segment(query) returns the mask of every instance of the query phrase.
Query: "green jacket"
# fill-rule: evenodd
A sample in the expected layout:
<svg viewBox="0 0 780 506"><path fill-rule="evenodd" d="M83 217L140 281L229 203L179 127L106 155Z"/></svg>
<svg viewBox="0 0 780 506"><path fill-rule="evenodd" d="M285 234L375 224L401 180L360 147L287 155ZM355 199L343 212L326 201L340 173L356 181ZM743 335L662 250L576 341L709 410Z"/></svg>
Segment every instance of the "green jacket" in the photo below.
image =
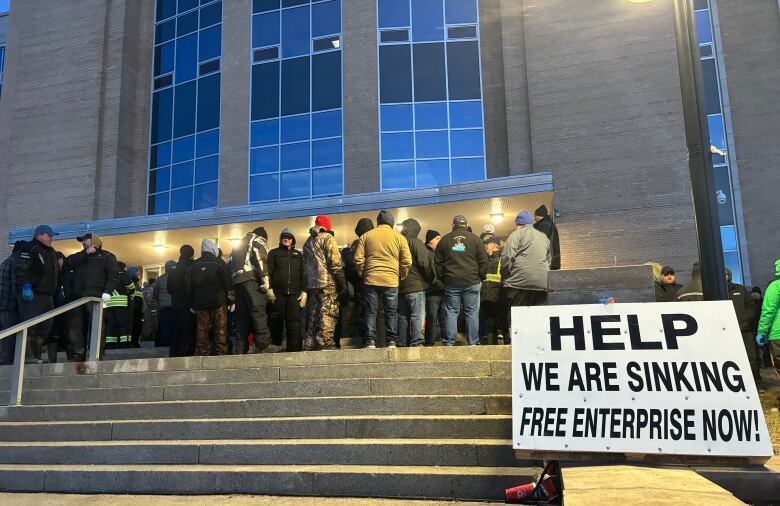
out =
<svg viewBox="0 0 780 506"><path fill-rule="evenodd" d="M776 279L767 288L762 306L758 329L758 334L766 336L771 341L780 340L780 258L775 262L776 270Z"/></svg>

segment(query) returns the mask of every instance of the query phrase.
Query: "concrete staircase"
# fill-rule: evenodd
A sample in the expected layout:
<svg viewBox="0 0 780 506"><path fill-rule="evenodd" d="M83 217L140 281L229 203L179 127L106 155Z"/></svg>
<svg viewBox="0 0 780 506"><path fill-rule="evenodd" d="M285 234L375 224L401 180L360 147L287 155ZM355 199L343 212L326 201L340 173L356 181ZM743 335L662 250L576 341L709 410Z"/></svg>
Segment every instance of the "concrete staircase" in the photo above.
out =
<svg viewBox="0 0 780 506"><path fill-rule="evenodd" d="M354 350L234 356L112 361L78 365L73 363L27 366L23 407L0 407L0 491L137 494L250 494L273 495L502 499L505 487L527 482L539 471L538 462L516 461L511 446L510 348L506 346ZM0 368L0 390L8 390L10 368Z"/></svg>

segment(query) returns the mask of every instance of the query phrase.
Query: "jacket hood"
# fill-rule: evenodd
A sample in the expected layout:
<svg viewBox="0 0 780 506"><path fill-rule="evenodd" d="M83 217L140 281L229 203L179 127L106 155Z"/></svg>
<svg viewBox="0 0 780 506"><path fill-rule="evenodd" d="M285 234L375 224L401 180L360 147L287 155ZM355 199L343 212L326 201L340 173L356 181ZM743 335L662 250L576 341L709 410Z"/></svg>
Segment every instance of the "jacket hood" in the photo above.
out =
<svg viewBox="0 0 780 506"><path fill-rule="evenodd" d="M203 239L201 245L201 254L210 253L214 255L214 256L218 256L219 252L218 246L212 241L208 239Z"/></svg>
<svg viewBox="0 0 780 506"><path fill-rule="evenodd" d="M362 236L362 235L371 230L374 229L374 224L370 218L361 218L358 222L355 228L355 232L358 237Z"/></svg>
<svg viewBox="0 0 780 506"><path fill-rule="evenodd" d="M393 216L390 212L386 210L381 210L377 217L377 224L380 225L384 224L390 226L391 228L394 227L395 221Z"/></svg>
<svg viewBox="0 0 780 506"><path fill-rule="evenodd" d="M733 284L733 272L728 268L726 268L725 271L727 276L729 280L728 282L729 284Z"/></svg>
<svg viewBox="0 0 780 506"><path fill-rule="evenodd" d="M775 263L776 270L775 274L776 278L780 279L780 259L777 259Z"/></svg>
<svg viewBox="0 0 780 506"><path fill-rule="evenodd" d="M403 235L413 238L418 238L421 231L421 227L418 221L414 219L408 219L402 222L403 230Z"/></svg>
<svg viewBox="0 0 780 506"><path fill-rule="evenodd" d="M281 241L283 236L287 235L291 237L292 237L292 247L294 248L296 244L296 239L294 234L291 229L287 228L284 228L280 234L279 241L281 247Z"/></svg>

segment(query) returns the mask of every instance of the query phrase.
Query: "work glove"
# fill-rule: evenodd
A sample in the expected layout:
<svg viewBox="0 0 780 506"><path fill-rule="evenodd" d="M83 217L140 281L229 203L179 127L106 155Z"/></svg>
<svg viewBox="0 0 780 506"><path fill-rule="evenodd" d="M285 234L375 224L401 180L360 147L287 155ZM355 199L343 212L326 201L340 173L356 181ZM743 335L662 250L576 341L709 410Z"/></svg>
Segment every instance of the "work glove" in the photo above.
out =
<svg viewBox="0 0 780 506"><path fill-rule="evenodd" d="M101 297L102 300L104 305L108 304L109 303L111 299L111 295L107 293L103 293Z"/></svg>
<svg viewBox="0 0 780 506"><path fill-rule="evenodd" d="M271 303L275 303L276 299L276 296L272 288L268 288L266 294L266 295L268 299Z"/></svg>
<svg viewBox="0 0 780 506"><path fill-rule="evenodd" d="M232 313L235 312L236 307L235 304L232 304L228 306L228 311Z"/></svg>
<svg viewBox="0 0 780 506"><path fill-rule="evenodd" d="M261 284L260 289L262 293L267 293L270 289L270 285L269 278L268 276L264 276L263 275Z"/></svg>
<svg viewBox="0 0 780 506"><path fill-rule="evenodd" d="M757 345L760 347L766 344L767 340L766 336L759 334L760 335L756 335L755 340Z"/></svg>
<svg viewBox="0 0 780 506"><path fill-rule="evenodd" d="M26 302L32 302L34 298L34 294L31 283L29 282L25 282L23 286L22 295L22 300Z"/></svg>
<svg viewBox="0 0 780 506"><path fill-rule="evenodd" d="M346 280L343 272L340 272L336 275L334 275L335 286L336 292L339 295L346 291L347 287L346 284Z"/></svg>
<svg viewBox="0 0 780 506"><path fill-rule="evenodd" d="M305 308L307 301L307 293L303 290L299 295L297 299L299 306L301 309Z"/></svg>

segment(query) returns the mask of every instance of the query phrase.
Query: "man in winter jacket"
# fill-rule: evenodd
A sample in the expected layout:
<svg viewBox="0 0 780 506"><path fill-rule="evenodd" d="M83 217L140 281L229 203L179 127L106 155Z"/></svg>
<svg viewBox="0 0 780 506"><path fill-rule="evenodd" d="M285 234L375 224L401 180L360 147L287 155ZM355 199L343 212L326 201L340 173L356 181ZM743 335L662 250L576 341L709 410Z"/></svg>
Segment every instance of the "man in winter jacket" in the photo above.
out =
<svg viewBox="0 0 780 506"><path fill-rule="evenodd" d="M101 238L94 233L87 233L76 238L82 244L82 251L71 255L66 258L63 270L72 276L72 290L68 290L66 285L66 300L70 302L85 297L100 297L107 304L118 283L118 274L117 259L111 252L104 250ZM90 304L70 312L69 327L69 353L74 361L83 361L86 357L86 348L85 329L89 329L92 323L93 305Z"/></svg>
<svg viewBox="0 0 780 506"><path fill-rule="evenodd" d="M302 351L301 310L306 307L307 297L304 274L303 261L303 253L295 248L296 242L295 236L290 229L285 228L280 235L278 247L270 251L268 255L268 268L271 287L268 292L268 297L273 305L274 311L270 320L272 336L275 342L281 342L282 327L286 328L286 348L287 352Z"/></svg>
<svg viewBox="0 0 780 506"><path fill-rule="evenodd" d="M545 234L550 241L551 245L551 255L550 270L559 270L561 267L561 259L559 235L557 227L550 216L549 212L545 205L541 205L534 213L535 229Z"/></svg>
<svg viewBox="0 0 780 506"><path fill-rule="evenodd" d="M195 355L200 356L208 356L210 347L209 330L213 329L216 355L227 355L227 298L230 287L230 274L227 268L218 258L218 248L216 244L208 239L203 239L201 247L201 256L189 268L185 277L191 308L196 315L197 325Z"/></svg>
<svg viewBox="0 0 780 506"><path fill-rule="evenodd" d="M154 285L152 294L153 302L157 309L157 319L158 323L157 336L155 346L170 346L173 334L173 320L172 299L168 289L168 281L170 273L176 268L176 261L170 260L165 263L165 273L160 276Z"/></svg>
<svg viewBox="0 0 780 506"><path fill-rule="evenodd" d="M406 278L412 263L412 259L407 240L394 230L394 216L384 209L377 217L377 227L361 236L355 254L356 268L364 283L364 301L367 326L366 348L376 347L376 319L380 298L384 306L386 339L388 347L395 347L398 340L398 287L400 281Z"/></svg>
<svg viewBox="0 0 780 506"><path fill-rule="evenodd" d="M267 241L268 236L264 227L258 227L245 236L239 246L232 251L230 258L231 281L236 301L235 319L236 333L235 354L245 354L248 349L248 338L251 331L254 335L255 349L260 353L283 351L281 347L272 344L268 323L267 314L268 292L270 285L267 263L268 258Z"/></svg>
<svg viewBox="0 0 780 506"><path fill-rule="evenodd" d="M0 265L0 330L5 330L19 323L18 298L15 282L13 266L21 247L24 245L24 241L17 241L14 245L12 252ZM14 362L15 346L16 335L0 340L0 365L12 365Z"/></svg>
<svg viewBox="0 0 780 506"><path fill-rule="evenodd" d="M458 215L453 218L453 230L442 238L436 248L435 260L437 276L444 284L444 326L443 345L454 346L457 335L457 322L462 304L465 315L469 344L479 345L479 319L481 282L486 273L488 261L483 242L475 235L468 231L468 222L464 216Z"/></svg>
<svg viewBox="0 0 780 506"><path fill-rule="evenodd" d="M400 281L399 288L398 331L398 346L422 346L425 340L424 331L424 324L426 317L426 291L435 278L435 267L429 256L425 245L418 237L421 230L420 224L414 219L408 219L401 223L403 228L402 235L407 241L411 255L412 263L406 278Z"/></svg>
<svg viewBox="0 0 780 506"><path fill-rule="evenodd" d="M521 211L515 219L516 229L508 238L501 254L501 264L506 307L510 311L512 306L536 306L545 304L547 300L547 278L550 267L551 255L551 249L550 242L546 235L532 227L532 218L529 211ZM511 312L507 316L507 322L511 328Z"/></svg>
<svg viewBox="0 0 780 506"><path fill-rule="evenodd" d="M141 279L141 273L139 268L131 266L128 270L128 274L134 287L128 295L132 326L131 335L130 347L140 348L140 339L143 328L144 305L142 288L140 283Z"/></svg>
<svg viewBox="0 0 780 506"><path fill-rule="evenodd" d="M325 350L336 349L334 336L339 314L339 295L346 290L346 280L343 269L341 255L334 237L330 220L325 214L316 217L314 226L310 231L310 235L304 246L304 268L308 293L307 320L308 327L302 348L307 351L318 349Z"/></svg>
<svg viewBox="0 0 780 506"><path fill-rule="evenodd" d="M655 282L655 298L656 302L676 302L677 300L678 293L682 286L676 283L676 274L674 269L669 266L662 267L660 280Z"/></svg>
<svg viewBox="0 0 780 506"><path fill-rule="evenodd" d="M358 239L355 239L350 246L342 250L342 258L344 266L344 271L347 282L352 286L352 292L353 314L357 314L357 330L354 336L359 336L364 339L367 334L364 300L364 285L362 277L358 273L355 261L355 254L359 242L359 238L367 232L374 229L373 221L369 218L360 218L357 223L354 231ZM376 341L383 346L386 344L384 332L384 318L380 311L378 315L376 324L377 332L377 337Z"/></svg>
<svg viewBox="0 0 780 506"><path fill-rule="evenodd" d="M489 260L487 271L481 290L480 310L481 332L487 345L496 345L499 334L503 339L509 338L505 323L507 310L503 301L501 269L501 251L500 240L494 236L486 241L485 247Z"/></svg>
<svg viewBox="0 0 780 506"><path fill-rule="evenodd" d="M733 304L742 335L743 341L755 383L760 387L762 383L760 372L760 364L754 335L751 328L754 315L757 309L754 302L746 288L742 285L733 282L731 269L726 269L726 280L729 297Z"/></svg>
<svg viewBox="0 0 780 506"><path fill-rule="evenodd" d="M19 309L20 321L25 321L36 317L54 309L54 296L58 287L59 268L55 251L51 246L55 233L49 225L40 225L35 229L32 241L25 243L19 250L17 260L13 263L14 279L15 287L19 296ZM49 319L29 329L29 348L33 362L42 363L41 354L45 340L52 330L53 320Z"/></svg>
<svg viewBox="0 0 780 506"><path fill-rule="evenodd" d="M435 230L428 230L426 233L426 239L425 244L430 264L434 267L434 280L430 283L429 287L426 291L426 309L425 342L425 346L432 346L436 341L441 341L442 329L442 314L443 306L444 286L436 273L435 260L436 247L441 239L441 234Z"/></svg>
<svg viewBox="0 0 780 506"><path fill-rule="evenodd" d="M764 345L768 340L774 359L775 368L780 368L780 258L775 263L776 272L775 273L776 279L767 287L762 305L756 341L759 347Z"/></svg>
<svg viewBox="0 0 780 506"><path fill-rule="evenodd" d="M704 301L700 264L697 262L692 266L691 280L680 289L678 293L677 300L682 302L697 301Z"/></svg>
<svg viewBox="0 0 780 506"><path fill-rule="evenodd" d="M127 348L131 346L132 318L132 296L135 286L127 270L126 264L118 261L117 266L118 282L106 304L105 317L106 321L105 346L101 346L101 357L103 349Z"/></svg>
<svg viewBox="0 0 780 506"><path fill-rule="evenodd" d="M195 348L195 330L196 322L195 317L190 310L190 303L185 281L186 273L194 261L194 248L189 245L183 245L180 249L180 257L175 267L168 272L167 290L171 296L173 319L173 333L170 344L169 356L173 357L190 356L194 354Z"/></svg>

